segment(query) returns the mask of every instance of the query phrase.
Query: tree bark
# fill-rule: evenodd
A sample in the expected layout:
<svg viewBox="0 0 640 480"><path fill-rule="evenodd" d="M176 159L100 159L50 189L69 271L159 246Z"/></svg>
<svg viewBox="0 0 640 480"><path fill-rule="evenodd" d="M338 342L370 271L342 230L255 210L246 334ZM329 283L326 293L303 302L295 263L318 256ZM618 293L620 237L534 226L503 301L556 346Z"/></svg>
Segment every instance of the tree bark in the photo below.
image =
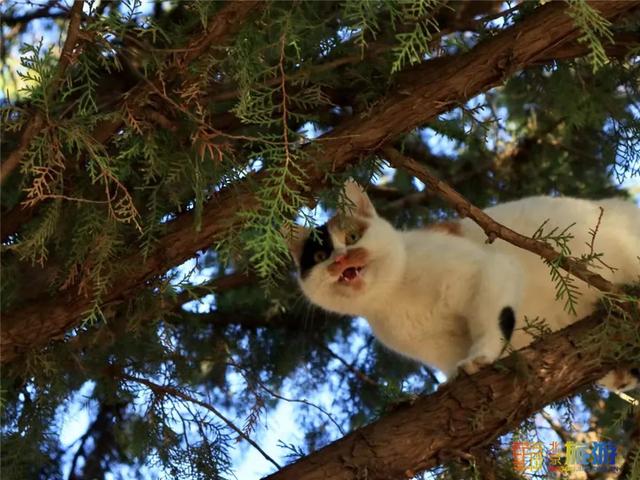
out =
<svg viewBox="0 0 640 480"><path fill-rule="evenodd" d="M349 119L313 144L309 159L304 166L308 174L309 198L325 185L326 171L340 172L364 156L374 152L389 141L484 91L501 83L514 72L551 56L555 48L561 48L565 42L574 40L581 34L567 13L565 2L551 2L539 8L522 21L462 55L436 58L401 74L393 92L364 118L356 117ZM153 254L144 262L137 251L121 261L131 269L117 280L103 298L104 307L129 298L150 279L185 261L197 251L205 248L231 228L237 228L241 219L238 212L257 208L259 203L249 187L265 177L259 173L246 180L221 191L210 200L202 216L202 229L193 232L193 214L184 214L168 226L168 231ZM51 340L61 338L78 323L91 304L91 299L62 294L57 298L4 314L0 344L0 362L4 363L13 360L23 351L44 346ZM640 1L594 1L589 3L610 21L640 6Z"/></svg>
<svg viewBox="0 0 640 480"><path fill-rule="evenodd" d="M601 377L611 368L612 364L601 363L577 346L583 345L596 325L605 320L604 312L598 312L562 330L552 333L506 359L471 376L462 376L439 388L436 393L419 399L410 406L398 408L370 425L359 429L267 477L266 480L353 480L364 478L369 480L408 479L453 457L457 454L486 446L499 436L514 429L524 420L547 405L572 394Z"/></svg>

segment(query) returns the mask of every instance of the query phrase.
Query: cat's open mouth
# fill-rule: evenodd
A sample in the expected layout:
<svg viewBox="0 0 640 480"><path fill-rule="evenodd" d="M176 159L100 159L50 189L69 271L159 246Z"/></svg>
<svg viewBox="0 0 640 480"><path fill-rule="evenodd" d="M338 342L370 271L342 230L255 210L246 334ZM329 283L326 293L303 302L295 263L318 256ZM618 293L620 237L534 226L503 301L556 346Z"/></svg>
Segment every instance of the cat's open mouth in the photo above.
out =
<svg viewBox="0 0 640 480"><path fill-rule="evenodd" d="M340 276L338 281L342 283L349 283L356 279L360 277L365 266L355 267L357 266L353 266L345 269Z"/></svg>

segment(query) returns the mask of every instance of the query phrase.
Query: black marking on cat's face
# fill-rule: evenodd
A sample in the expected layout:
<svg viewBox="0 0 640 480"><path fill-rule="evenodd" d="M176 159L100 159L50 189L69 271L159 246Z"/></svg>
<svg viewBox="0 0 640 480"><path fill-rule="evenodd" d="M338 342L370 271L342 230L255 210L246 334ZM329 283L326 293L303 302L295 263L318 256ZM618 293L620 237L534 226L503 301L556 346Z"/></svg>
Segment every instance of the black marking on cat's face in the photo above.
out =
<svg viewBox="0 0 640 480"><path fill-rule="evenodd" d="M640 368L631 368L630 371L631 374L639 381L640 381Z"/></svg>
<svg viewBox="0 0 640 480"><path fill-rule="evenodd" d="M326 259L331 256L333 249L333 243L326 224L315 229L315 233L313 232L310 234L304 244L300 261L300 275L304 278L315 265L319 263L318 258L323 253Z"/></svg>
<svg viewBox="0 0 640 480"><path fill-rule="evenodd" d="M515 315L513 309L510 307L504 307L500 313L499 318L499 326L502 333L505 339L509 342L512 336L515 325Z"/></svg>

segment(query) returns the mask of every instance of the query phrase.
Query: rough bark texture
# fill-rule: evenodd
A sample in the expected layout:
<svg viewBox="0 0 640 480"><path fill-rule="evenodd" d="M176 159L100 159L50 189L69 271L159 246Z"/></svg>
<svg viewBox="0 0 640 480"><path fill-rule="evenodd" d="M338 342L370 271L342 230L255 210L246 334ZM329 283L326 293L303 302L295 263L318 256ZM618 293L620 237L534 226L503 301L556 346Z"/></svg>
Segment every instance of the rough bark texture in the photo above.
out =
<svg viewBox="0 0 640 480"><path fill-rule="evenodd" d="M419 399L408 407L401 407L373 423L350 434L265 478L269 480L354 480L358 479L379 480L410 478L427 469L434 467L459 453L485 446L498 436L514 429L521 422L548 404L572 394L601 377L609 370L611 365L599 364L575 346L583 342L593 327L603 320L603 314L597 313L565 329L549 335L497 364L504 368L489 367L472 376L463 376L440 388L436 393Z"/></svg>
<svg viewBox="0 0 640 480"><path fill-rule="evenodd" d="M309 177L310 196L323 186L326 172L343 170L362 156L372 153L391 140L465 101L477 94L499 84L516 71L545 58L552 57L553 50L576 38L580 34L566 11L566 3L552 2L541 7L529 17L463 55L438 58L412 69L400 76L393 92L364 118L354 117L319 139L306 167ZM124 259L123 264L132 266L103 298L105 306L128 298L149 279L188 259L198 250L209 247L214 239L239 223L238 211L257 208L259 202L244 184L238 184L219 193L209 202L202 217L202 229L195 233L191 214L184 214L170 225L158 248L148 260L142 261L137 252ZM0 345L2 362L10 361L23 351L44 346L51 340L63 337L68 330L77 325L91 303L90 299L62 294L57 298L5 314ZM639 1L590 1L606 18L612 20L638 7ZM250 182L260 181L262 175L256 174Z"/></svg>

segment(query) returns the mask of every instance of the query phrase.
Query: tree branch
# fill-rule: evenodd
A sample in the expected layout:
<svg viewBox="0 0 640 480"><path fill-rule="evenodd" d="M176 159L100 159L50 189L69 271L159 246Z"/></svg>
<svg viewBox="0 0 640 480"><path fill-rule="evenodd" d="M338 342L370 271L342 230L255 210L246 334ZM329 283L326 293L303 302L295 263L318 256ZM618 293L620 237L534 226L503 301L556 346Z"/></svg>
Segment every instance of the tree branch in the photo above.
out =
<svg viewBox="0 0 640 480"><path fill-rule="evenodd" d="M326 352L340 363L349 371L353 373L363 382L375 387L381 387L378 383L361 370L356 367L353 363L349 363L343 358L326 345L323 343L318 343L319 347Z"/></svg>
<svg viewBox="0 0 640 480"><path fill-rule="evenodd" d="M62 17L67 15L68 13L63 7L58 5L58 0L49 0L46 4L41 7L20 15L11 16L3 15L2 19L2 23L8 26L14 26L18 24L27 23L33 20L42 18L53 19ZM62 9L62 11L53 13L50 11L54 7Z"/></svg>
<svg viewBox="0 0 640 480"><path fill-rule="evenodd" d="M150 92L165 90L170 82L181 75L186 75L181 79L185 81L190 78L186 68L205 53L213 46L220 48L225 45L229 37L237 32L243 25L245 20L257 11L265 7L266 3L256 0L248 0L240 2L230 2L216 13L207 26L205 31L194 36L184 49L179 49L181 53L171 56L169 61L153 80L143 77L137 85L128 91L117 94L130 105L134 105L142 98ZM122 119L117 119L98 126L95 130L97 139L104 143L115 134L122 124ZM182 89L188 87L183 81Z"/></svg>
<svg viewBox="0 0 640 480"><path fill-rule="evenodd" d="M354 480L366 473L368 480L412 477L447 460L453 451L465 452L486 446L499 436L513 429L525 419L548 404L572 394L606 374L615 363L599 363L582 348L594 328L607 317L603 312L597 312L589 317L538 340L528 347L472 376L460 376L450 383L440 387L436 393L419 399L410 406L398 409L363 428L359 429L271 475L267 480Z"/></svg>
<svg viewBox="0 0 640 480"><path fill-rule="evenodd" d="M217 409L211 405L192 396L187 394L180 390L170 386L158 384L143 378L137 377L123 373L119 373L118 376L124 380L138 383L144 385L156 394L161 395L169 395L180 399L187 402L193 403L211 412L237 434L246 441L253 447L267 460L280 469L279 464L274 460L254 441L230 420Z"/></svg>
<svg viewBox="0 0 640 480"><path fill-rule="evenodd" d="M122 454L114 432L114 425L119 421L127 405L126 401L113 404L101 402L96 418L90 425L80 439L80 444L72 460L67 480L79 480L83 478L103 478L105 471L109 471L111 460ZM77 463L81 455L84 459L81 476L76 474ZM92 439L92 448L88 453L85 449L88 438Z"/></svg>
<svg viewBox="0 0 640 480"><path fill-rule="evenodd" d="M287 312L270 316L264 313L231 312L227 311L215 311L208 313L199 313L181 312L180 316L190 318L204 324L209 324L221 327L233 325L249 330L253 330L259 328L278 328L292 330L302 330L311 325L318 325L333 322L348 317L341 317L335 314L330 314L315 307L303 318L300 314Z"/></svg>
<svg viewBox="0 0 640 480"><path fill-rule="evenodd" d="M235 272L231 274L219 276L202 284L181 292L177 295L172 303L179 308L184 304L190 301L198 299L210 293L215 293L223 291L253 284L256 280L256 276L250 273L242 272Z"/></svg>
<svg viewBox="0 0 640 480"><path fill-rule="evenodd" d="M113 89L113 85L123 83L113 79L103 82L114 104L120 103L117 108L121 108L124 101L131 105L135 105L153 89L162 90L164 85L176 76L187 71L187 66L201 56L213 45L220 46L243 25L245 19L267 3L254 0L232 2L220 9L207 26L205 32L199 32L184 49L180 49L181 53L172 55L164 70L152 80L144 78L128 90ZM44 120L39 111L24 129L17 147L0 166L0 184L4 182L5 178L17 167L29 143L44 126ZM34 216L35 205L28 206L20 204L16 206L2 217L1 237L3 241L11 234L16 233L23 224ZM122 119L118 116L116 119L99 122L91 135L97 143L105 144L122 127Z"/></svg>
<svg viewBox="0 0 640 480"><path fill-rule="evenodd" d="M608 57L621 59L626 57L629 53L637 49L640 44L640 38L638 34L634 32L615 32L611 43L607 41L603 42L603 46ZM554 49L550 56L541 58L536 62L539 64L545 64L551 61L558 61L569 60L587 55L591 52L587 43L576 41L563 43L559 48Z"/></svg>
<svg viewBox="0 0 640 480"><path fill-rule="evenodd" d="M566 13L565 2L550 2L539 8L524 20L479 44L468 52L457 56L437 58L416 67L399 76L394 92L380 102L366 118L355 117L349 119L311 145L308 161L302 166L307 173L309 189L306 193L310 203L314 202L313 195L326 185L327 171L334 173L343 171L363 156L374 152L394 138L432 119L437 115L500 83L512 73L534 63L567 41L575 39L580 32ZM243 219L237 213L258 208L260 203L254 193L255 185L264 180L265 173L261 172L216 193L202 215L201 230L193 231L193 213L183 214L168 226L168 233L162 238L158 247L147 260L142 261L137 251L122 259L123 263L132 267L103 296L105 304L117 303L131 296L149 280L190 258L194 252L210 246L214 240L239 227ZM92 300L66 295L3 315L3 329L0 343L2 363L11 360L22 351L43 346L53 339L62 338L69 329L77 325L90 305ZM639 6L640 1L592 1L591 5L610 21ZM236 2L229 5L242 5L246 2Z"/></svg>
<svg viewBox="0 0 640 480"><path fill-rule="evenodd" d="M557 252L547 243L524 236L497 222L479 208L473 205L464 197L448 185L433 175L424 167L414 160L401 154L398 150L390 146L382 147L383 152L392 165L405 170L419 179L435 191L437 195L452 205L462 217L469 217L485 231L488 243L494 242L495 238L500 238L516 246L536 254L546 260L557 264L571 274L604 292L614 292L615 288L613 284L601 276L587 269L585 264L574 258L564 256Z"/></svg>
<svg viewBox="0 0 640 480"><path fill-rule="evenodd" d="M78 40L84 0L75 0L70 12L70 20L64 45L62 49L57 69L54 77L51 83L51 87L47 94L50 98L54 95L59 87L62 83L67 69L72 62L73 58L72 54ZM0 164L0 186L19 164L25 151L34 137L38 135L45 123L45 118L39 110L27 124L23 131L18 147L11 152L5 161Z"/></svg>
<svg viewBox="0 0 640 480"><path fill-rule="evenodd" d="M568 442L573 440L572 435L556 420L548 413L543 410L540 414L548 424L551 429L558 435L564 444Z"/></svg>

